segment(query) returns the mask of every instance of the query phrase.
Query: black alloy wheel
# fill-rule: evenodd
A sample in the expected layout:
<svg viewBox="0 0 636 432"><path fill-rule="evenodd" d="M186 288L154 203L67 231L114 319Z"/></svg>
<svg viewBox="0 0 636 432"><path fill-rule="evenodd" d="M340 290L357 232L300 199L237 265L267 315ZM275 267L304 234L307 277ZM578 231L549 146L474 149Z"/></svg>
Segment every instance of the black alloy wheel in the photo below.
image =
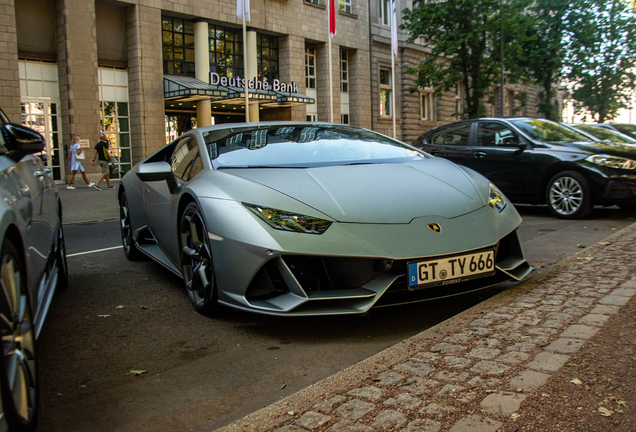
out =
<svg viewBox="0 0 636 432"><path fill-rule="evenodd" d="M592 210L592 202L591 191L587 179L579 173L574 171L565 171L555 175L549 182L546 191L546 201L550 210L555 216L565 219L579 219L588 215Z"/></svg>
<svg viewBox="0 0 636 432"><path fill-rule="evenodd" d="M120 195L120 229L123 248L127 258L132 261L137 261L142 259L143 255L137 248L134 242L130 218L130 211L125 192Z"/></svg>
<svg viewBox="0 0 636 432"><path fill-rule="evenodd" d="M10 240L5 238L0 256L0 328L2 339L2 351L0 355L0 390L2 402L2 416L6 420L9 431L34 431L36 426L38 406L37 368L35 350L35 330L33 324L33 317L27 292L27 277L22 256Z"/></svg>
<svg viewBox="0 0 636 432"><path fill-rule="evenodd" d="M192 201L186 208L181 218L179 229L179 236L183 277L190 300L197 311L205 315L213 315L218 309L215 274L213 266L212 255L207 231L203 217L197 204Z"/></svg>

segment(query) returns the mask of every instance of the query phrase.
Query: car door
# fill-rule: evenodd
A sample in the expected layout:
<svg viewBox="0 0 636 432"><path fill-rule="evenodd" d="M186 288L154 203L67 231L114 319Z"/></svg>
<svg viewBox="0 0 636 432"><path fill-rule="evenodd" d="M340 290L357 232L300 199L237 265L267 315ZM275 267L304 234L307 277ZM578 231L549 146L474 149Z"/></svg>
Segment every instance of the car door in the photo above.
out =
<svg viewBox="0 0 636 432"><path fill-rule="evenodd" d="M471 156L471 148L469 144L470 133L473 123L468 123L454 124L434 132L429 135L419 147L434 156L441 157L462 165L466 165L470 162Z"/></svg>
<svg viewBox="0 0 636 432"><path fill-rule="evenodd" d="M173 153L168 161L171 165L177 186L171 190L166 181L148 182L143 182L144 208L149 227L162 250L175 264L179 265L177 233L177 217L176 212L181 188L195 176L203 167L198 146L197 138L193 135L186 135L175 144Z"/></svg>
<svg viewBox="0 0 636 432"><path fill-rule="evenodd" d="M503 122L487 120L489 121L479 121L474 132L475 134L474 146L472 152L472 160L469 166L490 180L506 195L512 200L523 201L532 192L532 186L538 179L534 178L533 159L534 151L530 143L518 134L514 128Z"/></svg>

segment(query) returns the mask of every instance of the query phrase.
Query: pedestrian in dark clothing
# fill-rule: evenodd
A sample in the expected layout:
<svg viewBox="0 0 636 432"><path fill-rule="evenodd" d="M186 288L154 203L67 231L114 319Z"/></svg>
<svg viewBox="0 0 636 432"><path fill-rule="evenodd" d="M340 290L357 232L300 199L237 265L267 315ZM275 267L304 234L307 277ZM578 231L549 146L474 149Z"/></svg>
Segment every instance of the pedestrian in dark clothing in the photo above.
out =
<svg viewBox="0 0 636 432"><path fill-rule="evenodd" d="M99 186L100 183L105 177L108 189L115 189L115 186L111 185L109 177L109 164L114 165L114 159L110 154L108 148L108 141L105 134L102 133L100 136L100 140L95 146L94 156L92 162L93 166L98 159L101 170L102 173L97 182L94 186L96 189L101 190Z"/></svg>

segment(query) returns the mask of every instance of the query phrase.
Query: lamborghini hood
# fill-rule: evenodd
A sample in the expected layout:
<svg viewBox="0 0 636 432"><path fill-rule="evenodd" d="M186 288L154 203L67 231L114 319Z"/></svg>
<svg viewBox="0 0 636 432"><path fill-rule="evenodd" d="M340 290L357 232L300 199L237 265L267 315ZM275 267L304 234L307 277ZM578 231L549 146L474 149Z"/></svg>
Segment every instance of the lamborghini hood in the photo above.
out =
<svg viewBox="0 0 636 432"><path fill-rule="evenodd" d="M488 190L482 186L478 188L464 170L448 161L438 157L410 163L374 164L296 169L275 168L223 170L225 172L258 183L305 204L340 222L369 223L409 223L413 218L434 215L452 218L477 210L486 204L485 197L481 196L477 189Z"/></svg>

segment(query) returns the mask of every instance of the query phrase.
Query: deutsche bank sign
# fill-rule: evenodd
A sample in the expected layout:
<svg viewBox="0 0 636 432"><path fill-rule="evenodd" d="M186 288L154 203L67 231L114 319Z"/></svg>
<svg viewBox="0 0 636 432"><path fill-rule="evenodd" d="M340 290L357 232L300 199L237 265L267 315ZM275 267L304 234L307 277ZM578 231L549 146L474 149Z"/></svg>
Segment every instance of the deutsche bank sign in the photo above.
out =
<svg viewBox="0 0 636 432"><path fill-rule="evenodd" d="M298 93L299 91L296 83L292 81L288 83L282 82L275 78L271 84L265 79L262 80L252 79L248 81L248 89L254 89L269 90L270 88L275 91ZM212 72L210 74L210 84L217 85L244 88L245 86L245 80L241 78L234 78L220 77L218 73Z"/></svg>

